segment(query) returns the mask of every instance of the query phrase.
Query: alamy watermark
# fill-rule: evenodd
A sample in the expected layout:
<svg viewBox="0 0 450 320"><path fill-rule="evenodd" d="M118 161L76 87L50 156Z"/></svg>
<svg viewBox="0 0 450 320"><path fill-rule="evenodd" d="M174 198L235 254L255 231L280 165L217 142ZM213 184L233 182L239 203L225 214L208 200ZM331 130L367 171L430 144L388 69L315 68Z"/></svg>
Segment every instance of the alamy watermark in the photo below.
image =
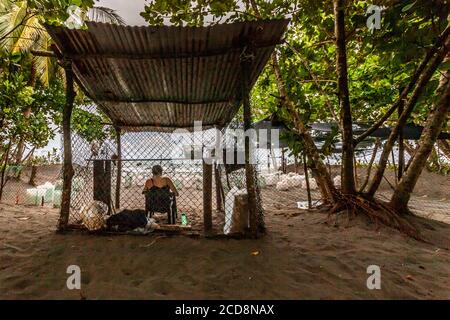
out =
<svg viewBox="0 0 450 320"><path fill-rule="evenodd" d="M276 149L280 147L280 129L228 129L223 132L214 127L214 133L215 139L208 145L202 145L200 152L193 152L194 156L190 159L202 159L208 164L216 163L221 164L245 164L246 141L247 141L249 156L249 164L256 164L255 151L260 148L265 149L271 148ZM201 136L204 131L203 125L201 121L194 121L193 132L186 129L177 129L172 134L173 140L186 146L195 146L196 137ZM206 149L206 157L202 149ZM181 142L177 137L181 136Z"/></svg>
<svg viewBox="0 0 450 320"><path fill-rule="evenodd" d="M384 8L376 5L371 5L367 8L366 12L369 16L366 21L366 24L368 28L372 31L375 29L381 29L381 13L383 9Z"/></svg>
<svg viewBox="0 0 450 320"><path fill-rule="evenodd" d="M79 7L75 5L70 5L67 9L66 11L69 16L64 23L64 27L65 26L70 29L81 29L84 24L83 14L83 10Z"/></svg>
<svg viewBox="0 0 450 320"><path fill-rule="evenodd" d="M81 288L81 268L77 265L71 265L67 267L66 273L70 275L67 279L66 281L66 285L69 290L80 290Z"/></svg>
<svg viewBox="0 0 450 320"><path fill-rule="evenodd" d="M367 272L370 276L367 278L366 285L369 290L373 290L375 289L380 290L381 288L381 270L379 266L375 265L371 265L367 267Z"/></svg>

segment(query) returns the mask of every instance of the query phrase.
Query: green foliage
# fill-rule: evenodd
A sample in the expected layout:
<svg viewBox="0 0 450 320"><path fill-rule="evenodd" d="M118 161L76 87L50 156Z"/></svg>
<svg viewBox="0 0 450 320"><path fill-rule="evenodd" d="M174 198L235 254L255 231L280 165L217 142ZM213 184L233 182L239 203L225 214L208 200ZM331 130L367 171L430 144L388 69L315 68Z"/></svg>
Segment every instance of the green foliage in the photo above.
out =
<svg viewBox="0 0 450 320"><path fill-rule="evenodd" d="M400 90L404 87L428 48L441 31L446 27L449 8L445 1L439 0L372 1L364 0L347 1L346 26L348 37L347 49L349 70L349 82L354 121L373 122L388 109L398 96ZM336 94L337 90L335 57L333 5L331 0L254 0L263 19L289 17L291 21L286 37L288 45L278 46L279 62L290 97L297 106L299 112L305 121L334 121L333 117L326 101L331 103L334 113L339 115L338 103ZM253 9L250 0L242 1L220 1L222 5L216 5L216 1L164 0L153 0L148 3L142 16L153 25L159 25L168 21L176 25L199 25L250 20L256 19L256 13ZM252 93L255 119L263 118L279 109L278 91L272 68L268 65L259 79ZM419 103L412 120L420 122L427 118L439 74L428 86L426 93ZM366 10L372 3L383 7L381 29L371 32L366 25L367 15ZM305 66L305 62L319 83L318 87Z"/></svg>
<svg viewBox="0 0 450 320"><path fill-rule="evenodd" d="M73 5L77 6L80 8L86 13L89 8L93 7L94 3L94 0L26 0L29 7L40 15L47 23L52 24L61 25L69 16L66 9Z"/></svg>
<svg viewBox="0 0 450 320"><path fill-rule="evenodd" d="M14 73L7 79L0 79L0 116L1 126L0 139L4 145L11 140L14 144L21 139L24 143L28 144L32 147L41 148L47 145L50 139L54 138L55 132L55 128L51 125L58 119L61 108L61 96L64 97L58 89L53 86L47 89L39 88L35 89L27 85L22 74L18 73Z"/></svg>
<svg viewBox="0 0 450 320"><path fill-rule="evenodd" d="M105 141L106 139L115 137L115 131L110 128L112 126L106 126L103 124L107 121L107 117L102 113L96 114L85 110L81 108L75 108L73 112L72 119L72 129L82 138L89 142L97 141L101 143Z"/></svg>
<svg viewBox="0 0 450 320"><path fill-rule="evenodd" d="M174 24L179 25L199 26L204 24L207 16L211 14L214 20L221 17L228 12L237 12L239 7L235 0L199 0L194 3L193 1L189 0L150 0L141 14L151 25L162 25L165 21L169 21Z"/></svg>
<svg viewBox="0 0 450 320"><path fill-rule="evenodd" d="M44 0L40 1L34 0L22 1L0 0L0 88L1 92L0 101L1 108L0 113L0 156L5 150L11 140L12 148L9 156L14 162L21 158L21 150L25 144L29 149L38 149L46 146L49 142L61 128L62 112L65 102L64 77L54 58L42 57L35 57L29 52L33 49L44 50L50 50L51 40L42 23L62 24L68 16L66 10L71 5L77 5L86 12L95 2L91 0ZM106 136L110 135L108 131L103 132L103 124L98 115L89 115L80 109L74 108L73 130L89 140L103 140ZM87 19L122 24L123 20L113 10L102 7L90 9ZM86 100L80 92L75 102L76 106L91 102Z"/></svg>
<svg viewBox="0 0 450 320"><path fill-rule="evenodd" d="M0 125L1 123L0 141L6 142L23 133L28 130L28 126L23 115L23 111L33 103L33 88L27 85L22 74L13 74L8 77L0 79Z"/></svg>
<svg viewBox="0 0 450 320"><path fill-rule="evenodd" d="M24 165L29 166L40 166L44 165L61 164L62 159L61 158L60 152L57 148L53 148L52 150L47 152L47 154L38 156L34 156L28 159L24 164Z"/></svg>

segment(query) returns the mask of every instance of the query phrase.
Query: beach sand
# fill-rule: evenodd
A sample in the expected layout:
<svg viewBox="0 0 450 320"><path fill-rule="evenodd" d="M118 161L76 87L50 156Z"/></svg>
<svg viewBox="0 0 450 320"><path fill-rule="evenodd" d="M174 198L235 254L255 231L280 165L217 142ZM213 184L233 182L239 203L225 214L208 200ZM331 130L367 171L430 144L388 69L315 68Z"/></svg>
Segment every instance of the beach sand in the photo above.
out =
<svg viewBox="0 0 450 320"><path fill-rule="evenodd" d="M276 202L266 203L267 235L257 240L250 240L190 238L182 236L165 237L153 236L97 236L74 233L60 235L55 233L58 211L50 208L0 205L0 299L7 299L263 299L450 299L450 225L437 221L415 218L422 226L424 236L433 244L422 243L406 237L398 232L384 227L378 229L361 218L353 219L348 226L343 218L338 227L323 214L306 212L293 208L280 207ZM81 269L81 290L68 290L66 285L68 265L78 265ZM366 285L368 265L378 265L381 269L381 290L369 290ZM441 211L439 205L449 208L449 201L428 199L428 210L436 208L447 220L450 212ZM423 198L413 197L414 206L422 203Z"/></svg>

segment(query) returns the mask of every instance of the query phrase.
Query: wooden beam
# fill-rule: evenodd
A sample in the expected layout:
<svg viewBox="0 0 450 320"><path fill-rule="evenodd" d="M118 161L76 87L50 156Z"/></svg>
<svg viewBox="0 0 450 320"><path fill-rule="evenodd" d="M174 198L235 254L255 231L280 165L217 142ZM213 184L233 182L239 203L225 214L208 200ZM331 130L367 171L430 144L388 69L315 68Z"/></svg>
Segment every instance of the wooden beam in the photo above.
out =
<svg viewBox="0 0 450 320"><path fill-rule="evenodd" d="M148 128L146 127L157 129L157 128L178 129L194 129L193 125L194 124L182 126L170 125L163 124L165 125L155 124L126 124L122 122L123 123L118 123L117 126L121 128L126 130L127 128L131 129L132 128ZM217 123L202 123L202 128L203 130L211 128L217 127Z"/></svg>
<svg viewBox="0 0 450 320"><path fill-rule="evenodd" d="M136 100L119 97L117 98L104 98L96 99L96 102L101 103L133 103L137 104L162 103L176 104L189 105L196 105L217 104L224 104L226 103L231 104L231 100L219 99L213 100L197 101L166 99L136 99Z"/></svg>
<svg viewBox="0 0 450 320"><path fill-rule="evenodd" d="M117 155L117 174L116 181L115 202L115 208L118 209L120 208L121 185L122 169L122 151L121 134L121 130L119 127L115 127L116 133Z"/></svg>
<svg viewBox="0 0 450 320"><path fill-rule="evenodd" d="M66 100L63 111L63 145L64 149L63 160L63 186L61 204L60 216L58 228L61 232L66 229L69 221L71 197L72 180L74 173L72 162L71 135L71 119L75 97L74 84L74 78L71 61L64 61L64 66L66 82Z"/></svg>
<svg viewBox="0 0 450 320"><path fill-rule="evenodd" d="M57 58L57 56L54 52L50 51L38 50L31 50L32 55L42 57L46 57Z"/></svg>
<svg viewBox="0 0 450 320"><path fill-rule="evenodd" d="M155 53L127 53L115 52L71 54L67 53L63 55L72 60L101 59L114 59L137 60L153 60L178 59L220 56L233 53L240 54L247 44L239 45L232 48L223 48L201 52ZM254 45L254 48L272 48L284 42L279 40L277 41L261 42Z"/></svg>
<svg viewBox="0 0 450 320"><path fill-rule="evenodd" d="M252 237L257 237L258 233L258 225L256 207L256 197L255 174L255 169L251 161L250 147L254 148L250 144L249 137L245 136L245 166L246 186L248 197L249 219L249 235ZM250 101L250 72L254 57L254 53L249 46L241 55L241 93L243 102L244 130L246 131L252 128L252 121Z"/></svg>
<svg viewBox="0 0 450 320"><path fill-rule="evenodd" d="M206 235L212 231L212 164L209 164L203 161L203 207L204 229Z"/></svg>

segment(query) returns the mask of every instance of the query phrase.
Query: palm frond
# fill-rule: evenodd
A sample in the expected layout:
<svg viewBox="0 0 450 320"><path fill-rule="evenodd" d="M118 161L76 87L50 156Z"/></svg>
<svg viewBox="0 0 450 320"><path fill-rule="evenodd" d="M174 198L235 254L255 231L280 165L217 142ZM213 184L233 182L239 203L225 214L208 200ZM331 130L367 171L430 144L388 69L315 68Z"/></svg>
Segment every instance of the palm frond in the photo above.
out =
<svg viewBox="0 0 450 320"><path fill-rule="evenodd" d="M87 20L89 21L100 22L108 23L121 25L125 25L125 21L124 20L115 10L105 7L100 6L96 6L88 10L87 16Z"/></svg>
<svg viewBox="0 0 450 320"><path fill-rule="evenodd" d="M35 16L27 20L25 24L21 29L20 32L15 40L11 51L14 52L20 51L21 52L27 52L31 50L31 49L35 47L40 38L49 38L47 33L39 21L39 17Z"/></svg>
<svg viewBox="0 0 450 320"><path fill-rule="evenodd" d="M28 19L27 14L26 5L20 3L16 4L11 2L10 5L5 5L3 10L7 10L7 13L0 15L0 37L1 41L0 46L5 49L9 51L19 36L24 23Z"/></svg>
<svg viewBox="0 0 450 320"><path fill-rule="evenodd" d="M41 83L47 86L55 76L57 72L58 66L55 62L54 58L48 57L37 57L33 57L37 73ZM47 33L45 37L40 38L38 45L40 50L50 51L51 40Z"/></svg>

